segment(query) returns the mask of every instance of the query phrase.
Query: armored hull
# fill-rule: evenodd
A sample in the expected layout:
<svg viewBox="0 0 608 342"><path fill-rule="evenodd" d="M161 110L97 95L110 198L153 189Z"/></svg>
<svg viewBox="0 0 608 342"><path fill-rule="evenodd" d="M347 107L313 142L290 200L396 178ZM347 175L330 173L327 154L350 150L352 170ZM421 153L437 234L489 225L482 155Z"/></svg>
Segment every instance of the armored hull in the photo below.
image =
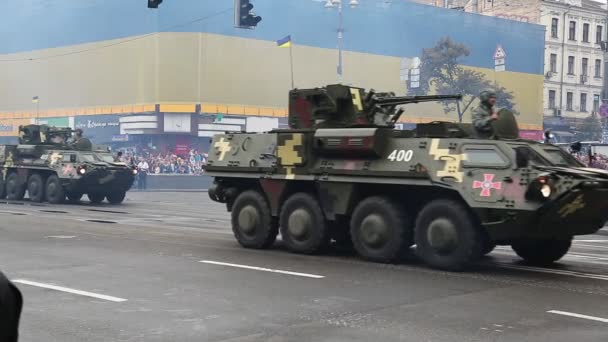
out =
<svg viewBox="0 0 608 342"><path fill-rule="evenodd" d="M49 143L43 139L34 139L27 144L13 145L0 145L0 198L6 198L12 200L21 200L27 195L31 201L36 202L46 201L52 203L61 203L67 200L74 202L79 200L86 193L92 202L99 203L106 199L111 203L117 204L122 202L126 193L132 185L137 171L133 168L122 163L115 163L110 153L90 150L77 150L65 144ZM43 130L50 135L58 130Z"/></svg>
<svg viewBox="0 0 608 342"><path fill-rule="evenodd" d="M498 244L509 245L528 262L543 265L556 261L567 252L573 236L594 233L608 220L608 203L602 200L608 192L608 174L600 170L588 169L558 147L514 138L478 139L468 126L446 123L430 123L411 131L399 131L387 126L369 124L335 128L303 127L260 134L230 133L214 136L206 172L216 180L208 195L214 200L225 203L232 214L232 226L237 239L244 247L265 248L271 245L279 231L288 249L301 253L314 253L322 250L331 242L352 244L361 256L372 261L389 262L396 260L414 244L420 257L432 267L451 270L461 270ZM506 126L515 124L514 117L505 111L501 120ZM504 126L496 131L508 131Z"/></svg>

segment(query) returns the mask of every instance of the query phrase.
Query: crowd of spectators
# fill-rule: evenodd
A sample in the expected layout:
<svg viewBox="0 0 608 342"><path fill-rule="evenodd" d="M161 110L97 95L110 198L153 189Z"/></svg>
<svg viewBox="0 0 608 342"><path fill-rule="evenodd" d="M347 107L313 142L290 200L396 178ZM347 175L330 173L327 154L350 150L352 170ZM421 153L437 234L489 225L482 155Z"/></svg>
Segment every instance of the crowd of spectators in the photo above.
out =
<svg viewBox="0 0 608 342"><path fill-rule="evenodd" d="M608 170L608 156L601 154L597 154L597 153L592 156L586 153L579 153L573 155L577 160L590 167Z"/></svg>
<svg viewBox="0 0 608 342"><path fill-rule="evenodd" d="M202 168L206 163L208 155L195 150L190 150L189 153L182 155L177 155L173 153L162 153L144 152L137 154L128 153L121 158L122 161L128 164L137 165L142 161L146 161L149 168L148 174L178 174L199 175L203 173Z"/></svg>

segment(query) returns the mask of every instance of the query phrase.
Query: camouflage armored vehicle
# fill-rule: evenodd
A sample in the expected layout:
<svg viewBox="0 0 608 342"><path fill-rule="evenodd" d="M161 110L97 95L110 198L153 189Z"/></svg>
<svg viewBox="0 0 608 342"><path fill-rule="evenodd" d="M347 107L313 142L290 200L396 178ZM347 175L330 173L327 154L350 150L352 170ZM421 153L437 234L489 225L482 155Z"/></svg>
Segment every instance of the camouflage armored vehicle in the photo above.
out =
<svg viewBox="0 0 608 342"><path fill-rule="evenodd" d="M20 136L18 145L0 145L0 198L6 198L10 200L22 200L27 192L29 199L34 202L47 201L51 203L61 203L67 199L72 202L78 201L86 193L92 203L100 203L106 198L110 203L117 204L122 202L127 190L131 187L137 170L122 163L115 163L110 153L105 150L101 151L93 150L91 141L80 141L69 143L72 133L71 128L59 128L42 125L28 125L19 127Z"/></svg>
<svg viewBox="0 0 608 342"><path fill-rule="evenodd" d="M510 245L520 257L532 264L545 265L560 259L569 249L574 235L595 233L608 221L608 172L586 168L560 147L519 139L515 116L504 109L494 124L494 136L490 139L477 138L471 124L436 122L418 125L415 130L394 130L394 124L401 114L400 105L427 101L458 100L459 96L398 97L341 85L332 85L323 88L292 90L289 96L289 128L261 134L229 132L214 137L206 171L215 181L209 192L210 199L226 204L232 216L232 226L235 237L242 246L250 248L266 248L272 245L280 230L283 243L291 252L314 253L326 248L332 239L339 243L351 243L362 258L380 262L393 262L415 244L417 254L431 267L459 271L498 245Z"/></svg>

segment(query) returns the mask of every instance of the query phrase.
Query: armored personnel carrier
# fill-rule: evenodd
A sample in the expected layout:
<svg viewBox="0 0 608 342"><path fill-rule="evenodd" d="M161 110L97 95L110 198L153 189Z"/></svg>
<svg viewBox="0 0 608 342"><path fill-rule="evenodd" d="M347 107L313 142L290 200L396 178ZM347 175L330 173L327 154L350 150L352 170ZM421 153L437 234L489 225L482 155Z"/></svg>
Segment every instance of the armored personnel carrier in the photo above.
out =
<svg viewBox="0 0 608 342"><path fill-rule="evenodd" d="M403 97L340 85L332 85L322 88L292 90L289 95L289 128L261 134L233 132L217 135L213 138L206 173L214 177L214 184L209 190L210 199L226 204L232 216L232 229L239 243L246 248L269 248L280 230L283 243L290 251L298 253L316 253L327 247L331 240L340 243L351 242L360 257L377 262L394 262L415 244L417 255L432 267L449 270L462 270L498 245L510 245L517 254L530 264L547 265L561 258L569 250L573 236L595 233L608 221L608 172L587 168L557 146L519 139L516 119L510 111L502 110L494 124L494 137L479 139L471 125L442 122L419 124L415 130L395 130L394 126L402 112L400 105L429 101L459 100L460 96L431 96Z"/></svg>
<svg viewBox="0 0 608 342"><path fill-rule="evenodd" d="M79 201L85 193L92 203L100 203L106 198L110 203L117 204L122 202L127 191L133 183L137 170L123 163L115 163L107 151L94 150L89 140L68 143L72 133L71 128L60 128L43 125L28 125L19 127L20 136L18 145L0 145L0 198L6 198L10 200L22 200L27 192L29 199L34 202L47 201L51 203L61 203L67 199L72 202Z"/></svg>

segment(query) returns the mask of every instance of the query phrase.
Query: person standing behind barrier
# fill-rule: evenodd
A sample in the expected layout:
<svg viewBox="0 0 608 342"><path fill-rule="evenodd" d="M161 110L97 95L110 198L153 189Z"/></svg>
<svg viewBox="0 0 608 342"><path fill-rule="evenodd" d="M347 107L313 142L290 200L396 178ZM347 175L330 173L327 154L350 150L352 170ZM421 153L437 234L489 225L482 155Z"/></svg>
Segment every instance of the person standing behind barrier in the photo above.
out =
<svg viewBox="0 0 608 342"><path fill-rule="evenodd" d="M2 272L0 272L0 341L7 342L14 342L18 341L18 330L20 317L23 303L22 296L18 288L6 278Z"/></svg>
<svg viewBox="0 0 608 342"><path fill-rule="evenodd" d="M138 174L138 189L141 190L145 190L147 186L146 182L147 180L147 174L149 171L149 165L143 157L142 157L139 162L137 166L139 171Z"/></svg>

